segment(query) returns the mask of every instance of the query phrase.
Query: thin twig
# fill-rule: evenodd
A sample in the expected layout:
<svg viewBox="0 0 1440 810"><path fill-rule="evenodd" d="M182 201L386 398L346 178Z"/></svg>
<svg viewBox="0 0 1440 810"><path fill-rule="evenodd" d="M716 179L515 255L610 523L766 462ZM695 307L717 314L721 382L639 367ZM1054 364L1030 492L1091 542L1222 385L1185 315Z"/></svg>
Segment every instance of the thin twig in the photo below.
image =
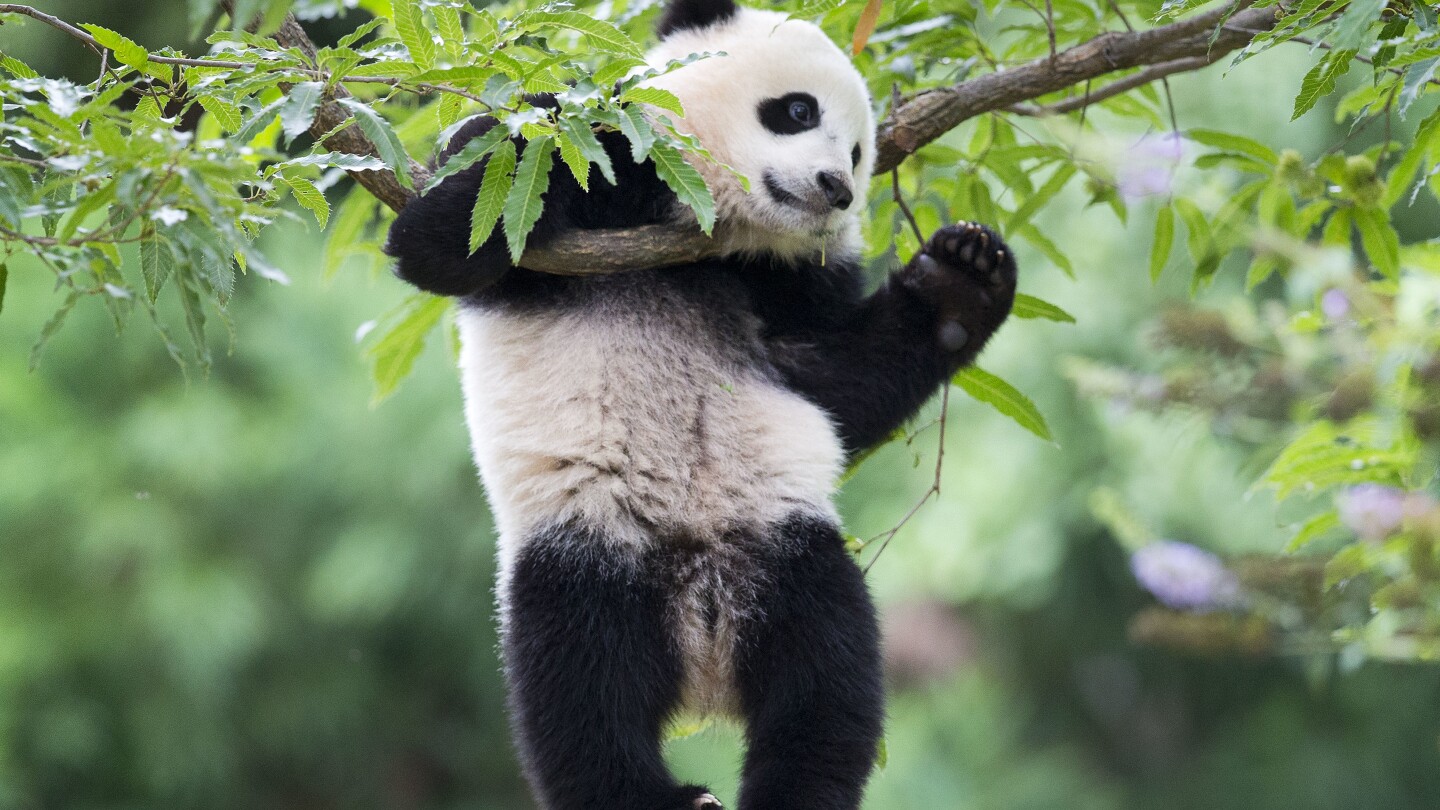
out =
<svg viewBox="0 0 1440 810"><path fill-rule="evenodd" d="M880 545L863 570L863 574L867 575L894 538L899 532L918 512L930 499L940 495L945 441L946 423L950 390L948 382L942 389L940 414L937 421L939 426L937 442L937 455L934 476L930 487L902 518L896 525L864 542L861 546L862 549L877 540L881 540Z"/></svg>
<svg viewBox="0 0 1440 810"><path fill-rule="evenodd" d="M902 195L897 168L891 170L893 199L903 213L915 235L919 245L923 248L925 241L923 234L911 210Z"/></svg>

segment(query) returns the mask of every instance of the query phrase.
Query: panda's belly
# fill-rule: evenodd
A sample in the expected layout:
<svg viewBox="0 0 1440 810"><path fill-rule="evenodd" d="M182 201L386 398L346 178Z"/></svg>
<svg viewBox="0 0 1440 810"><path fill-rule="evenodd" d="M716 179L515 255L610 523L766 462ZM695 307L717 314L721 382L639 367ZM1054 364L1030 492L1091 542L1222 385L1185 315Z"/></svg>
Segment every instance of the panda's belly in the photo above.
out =
<svg viewBox="0 0 1440 810"><path fill-rule="evenodd" d="M469 310L460 313L462 378L472 447L499 527L503 568L533 529L571 521L599 529L608 542L643 550L661 542L705 547L738 533L754 534L798 511L834 516L830 496L844 456L832 425L822 410L781 385L737 351L734 324L719 328L698 311L688 314L627 307L597 306L529 311Z"/></svg>

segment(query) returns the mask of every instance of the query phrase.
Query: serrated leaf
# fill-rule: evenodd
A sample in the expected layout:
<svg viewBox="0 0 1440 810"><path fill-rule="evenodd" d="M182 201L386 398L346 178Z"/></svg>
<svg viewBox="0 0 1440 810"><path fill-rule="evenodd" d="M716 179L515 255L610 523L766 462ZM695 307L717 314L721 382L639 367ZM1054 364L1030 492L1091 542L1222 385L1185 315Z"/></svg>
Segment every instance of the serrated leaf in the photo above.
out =
<svg viewBox="0 0 1440 810"><path fill-rule="evenodd" d="M644 67L647 63L642 59L631 57L622 57L609 62L596 71L592 78L597 86L606 87L622 79L631 71L638 67Z"/></svg>
<svg viewBox="0 0 1440 810"><path fill-rule="evenodd" d="M320 82L304 82L293 85L285 101L278 110L282 125L282 130L287 141L306 133L315 119L316 110L324 95L324 84Z"/></svg>
<svg viewBox="0 0 1440 810"><path fill-rule="evenodd" d="M1231 152L1250 156L1268 165L1273 165L1278 162L1278 155L1270 148L1252 139L1237 134L1205 129L1193 129L1186 132L1186 137L1198 143Z"/></svg>
<svg viewBox="0 0 1440 810"><path fill-rule="evenodd" d="M649 154L651 149L655 142L655 134L650 124L639 107L625 107L618 111L618 122L620 130L630 143L632 158L637 164L642 163Z"/></svg>
<svg viewBox="0 0 1440 810"><path fill-rule="evenodd" d="M1040 318L1060 322L1075 323L1076 319L1070 314L1058 306L1036 297L1021 293L1016 293L1011 314L1015 317L1029 319Z"/></svg>
<svg viewBox="0 0 1440 810"><path fill-rule="evenodd" d="M1416 455L1415 448L1401 443L1391 448L1377 448L1373 444L1379 434L1374 421L1356 419L1341 428L1328 421L1317 422L1311 425L1285 447L1255 485L1275 487L1277 499L1284 499L1299 489L1312 494L1338 485L1368 482L1399 484L1402 475L1414 466Z"/></svg>
<svg viewBox="0 0 1440 810"><path fill-rule="evenodd" d="M0 66L18 78L25 79L33 79L38 78L38 73L23 62L0 51Z"/></svg>
<svg viewBox="0 0 1440 810"><path fill-rule="evenodd" d="M372 376L376 387L372 402L377 404L395 391L399 384L410 372L430 333L441 321L450 304L448 299L427 295L418 295L406 303L398 320L366 353L372 364Z"/></svg>
<svg viewBox="0 0 1440 810"><path fill-rule="evenodd" d="M643 50L630 37L610 23L576 11L537 11L525 15L517 22L526 26L547 25L574 30L586 35L594 46L604 52L636 57L643 57Z"/></svg>
<svg viewBox="0 0 1440 810"><path fill-rule="evenodd" d="M1333 92L1338 78L1348 72L1355 52L1351 50L1335 50L1327 53L1307 74L1303 80L1300 93L1296 97L1291 121L1297 119L1315 106L1319 99Z"/></svg>
<svg viewBox="0 0 1440 810"><path fill-rule="evenodd" d="M467 142L461 150L445 160L444 164L437 170L425 188L426 192L434 188L443 180L470 167L490 153L503 141L508 139L509 131L505 126L497 125L485 133Z"/></svg>
<svg viewBox="0 0 1440 810"><path fill-rule="evenodd" d="M1163 272L1173 247L1175 228L1173 206L1165 205L1157 211L1156 223L1149 261L1149 271L1152 284L1157 281Z"/></svg>
<svg viewBox="0 0 1440 810"><path fill-rule="evenodd" d="M582 189L588 192L589 162L569 138L563 132L556 135L556 140L562 160L570 170L573 176Z"/></svg>
<svg viewBox="0 0 1440 810"><path fill-rule="evenodd" d="M1009 417L1018 424L1046 441L1053 441L1053 437L1041 413L1030 399L1004 380L977 367L972 366L961 370L952 378L952 382L976 400L989 404L1002 414Z"/></svg>
<svg viewBox="0 0 1440 810"><path fill-rule="evenodd" d="M227 101L213 96L200 96L199 101L202 108L215 119L221 130L228 133L233 133L240 129L242 121L240 109L235 105Z"/></svg>
<svg viewBox="0 0 1440 810"><path fill-rule="evenodd" d="M367 21L353 31L340 38L337 44L337 48L349 48L353 46L366 36L373 32L377 28L384 23L384 18L376 17Z"/></svg>
<svg viewBox="0 0 1440 810"><path fill-rule="evenodd" d="M143 71L149 62L149 55L146 49L118 32L93 24L86 23L79 26L86 30L104 47L110 50L118 61L126 65Z"/></svg>
<svg viewBox="0 0 1440 810"><path fill-rule="evenodd" d="M694 211L702 231L708 235L713 229L716 215L713 197L699 172L685 160L684 155L677 149L664 143L655 143L650 152L650 156L662 181L675 193L680 201Z"/></svg>
<svg viewBox="0 0 1440 810"><path fill-rule="evenodd" d="M1402 118L1407 113L1410 107L1419 97L1434 77L1437 69L1440 68L1440 57L1436 57L1411 65L1405 74L1404 83L1400 96L1400 111Z"/></svg>
<svg viewBox="0 0 1440 810"><path fill-rule="evenodd" d="M515 176L515 180L505 199L503 218L503 225L512 262L519 263L530 231L541 215L544 205L543 196L549 185L549 173L553 163L553 139L547 135L527 142Z"/></svg>
<svg viewBox="0 0 1440 810"><path fill-rule="evenodd" d="M323 193L310 181L301 177L287 176L282 175L281 180L290 187L298 203L314 215L320 228L324 229L328 223L330 215L330 206Z"/></svg>
<svg viewBox="0 0 1440 810"><path fill-rule="evenodd" d="M1373 23L1379 20L1381 12L1388 0L1351 0L1332 31L1325 37L1335 48L1356 51L1372 43L1374 39L1368 35Z"/></svg>
<svg viewBox="0 0 1440 810"><path fill-rule="evenodd" d="M436 21L438 33L448 55L457 61L463 53L466 38L463 24L458 10L454 7L442 5L435 5L430 8Z"/></svg>
<svg viewBox="0 0 1440 810"><path fill-rule="evenodd" d="M140 249L142 275L148 299L152 304L156 301L159 293L171 274L173 262L173 255L162 237L148 224L142 230Z"/></svg>
<svg viewBox="0 0 1440 810"><path fill-rule="evenodd" d="M422 13L415 0L392 0L392 17L396 30L414 62L427 70L435 65L435 47L429 31L425 25Z"/></svg>
<svg viewBox="0 0 1440 810"><path fill-rule="evenodd" d="M622 102L646 104L672 112L678 116L684 116L684 108L679 99L671 92L662 88L639 86L630 88L621 97Z"/></svg>
<svg viewBox="0 0 1440 810"><path fill-rule="evenodd" d="M249 144L275 120L279 108L286 103L287 98L283 97L264 106L247 122L237 131L231 140L235 144L243 146Z"/></svg>
<svg viewBox="0 0 1440 810"><path fill-rule="evenodd" d="M385 169L385 162L373 156L334 152L317 152L275 164L271 167L277 170L295 166L320 166L338 168L348 171L372 171Z"/></svg>
<svg viewBox="0 0 1440 810"><path fill-rule="evenodd" d="M351 111L362 131L375 144L379 156L396 175L398 181L406 188L413 188L411 176L409 156L399 138L389 123L373 109L356 99L347 98L338 100Z"/></svg>
<svg viewBox="0 0 1440 810"><path fill-rule="evenodd" d="M559 123L560 129L588 161L595 164L607 181L613 185L616 181L613 166L609 155L601 144L588 123L571 117L562 117Z"/></svg>
<svg viewBox="0 0 1440 810"><path fill-rule="evenodd" d="M506 200L513 184L513 175L516 164L516 149L514 141L507 139L500 142L491 155L485 169L485 174L472 211L469 250L472 254L488 240L504 209Z"/></svg>

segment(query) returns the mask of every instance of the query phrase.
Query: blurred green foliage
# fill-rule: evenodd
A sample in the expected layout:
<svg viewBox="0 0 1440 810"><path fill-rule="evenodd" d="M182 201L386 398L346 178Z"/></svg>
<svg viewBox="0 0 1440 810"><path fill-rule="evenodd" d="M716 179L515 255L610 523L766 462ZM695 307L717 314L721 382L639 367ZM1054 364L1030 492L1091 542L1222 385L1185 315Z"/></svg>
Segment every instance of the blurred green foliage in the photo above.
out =
<svg viewBox="0 0 1440 810"><path fill-rule="evenodd" d="M356 330L404 301L402 285L373 269L372 202L338 203L325 256L320 233L289 222L267 232L256 246L294 281L287 287L245 278L227 305L233 335L210 329L211 371L184 377L153 336L133 327L118 338L106 307L83 300L29 373L29 347L64 296L36 260L12 257L0 331L0 808L530 808L508 744L492 614L492 532L468 454L449 347L432 340L398 394L374 409ZM1129 569L1125 532L1182 539L1237 561L1264 554L1261 575L1303 520L1330 508L1328 498L1277 500L1274 490L1252 487L1294 435L1289 422L1320 419L1350 367L1395 366L1368 354L1372 335L1319 327L1278 348L1255 338L1265 306L1309 310L1339 276L1319 276L1303 261L1246 293L1247 263L1197 245L1197 256L1159 263L1159 283L1150 285L1156 203L1118 199L1112 186L1078 177L1032 216L1041 240L1020 243L1025 290L1074 314L1079 323L1030 322L1006 327L984 359L1039 405L1056 443L1042 443L1001 415L957 396L952 402L941 494L902 529L869 578L886 611L893 685L886 766L873 782L867 808L1425 808L1440 805L1440 671L1337 653L1330 643L1275 656L1182 652L1134 643L1132 618L1154 608ZM1296 47L1216 73L1172 77L1177 117L1293 148L1315 165L1337 142L1376 155L1386 135L1402 146L1434 106L1425 99L1389 133L1329 124L1336 97L1377 100L1371 77L1345 76L1315 111L1291 125L1294 97L1317 58ZM840 501L852 533L867 538L887 531L932 482L934 427L876 453L847 484ZM48 12L116 29L151 49L186 41L179 5L70 0L47 5ZM733 797L739 735L722 724L670 745L676 770ZM17 38L6 23L0 46L43 73L91 81L92 60L62 37L30 23ZM980 170L937 181L932 167L904 175L922 219L972 214ZM1251 162L1224 158L1175 182L1213 213L1247 180ZM1307 358L1277 411L1255 384L1253 355ZM1438 206L1425 195L1392 210L1401 243L1434 239ZM1199 324L1240 344L1225 360L1175 344L1176 327ZM1091 112L1116 134L1162 109L1158 95ZM936 147L963 166L989 148L982 119ZM369 16L358 12L311 26L318 39L331 42ZM899 58L867 67L878 83L915 80ZM1371 182L1342 160L1334 185L1362 197ZM902 233L897 213L876 193L876 228ZM1191 304L1191 268L1204 262L1216 276ZM1041 32L1033 20L995 35L1010 45ZM1402 418L1408 404L1381 389L1378 412ZM1110 494L1125 518L1094 508L1096 490ZM1060 246L1078 281L1061 272L1051 246ZM932 28L917 53L951 33ZM1014 199L988 200L1008 220ZM1175 253L1191 249L1181 221ZM1361 303L1369 287L1345 287ZM976 9L948 4L967 21Z"/></svg>

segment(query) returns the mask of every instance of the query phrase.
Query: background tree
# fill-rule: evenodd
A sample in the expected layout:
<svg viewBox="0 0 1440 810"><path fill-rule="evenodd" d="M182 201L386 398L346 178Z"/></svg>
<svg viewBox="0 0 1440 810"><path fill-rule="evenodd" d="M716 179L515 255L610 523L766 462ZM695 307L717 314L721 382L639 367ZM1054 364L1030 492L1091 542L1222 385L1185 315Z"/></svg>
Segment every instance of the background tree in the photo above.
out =
<svg viewBox="0 0 1440 810"><path fill-rule="evenodd" d="M1039 400L982 371L956 381L1054 446L956 398L945 432L926 419L855 472L841 501L888 613L895 692L887 769L872 789L872 806L1431 806L1440 794L1435 671L1382 663L1432 659L1440 630L1440 512L1434 504L1440 393L1440 119L1434 99L1440 43L1434 8L1421 3L839 3L787 4L854 46L885 123L867 241L910 251L918 234L960 217L994 223L1025 252L1022 313L984 360ZM542 202L546 164L584 178L605 172L587 138L592 126L617 127L663 164L704 227L710 202L678 158L697 146L637 114L636 102L666 110L674 101L621 80L636 64L655 4L487 6L442 2L294 3L309 33L285 18L289 2L188 3L190 32L219 31L189 49L179 4L142 19L131 4L0 6L0 252L0 455L0 593L0 806L525 806L503 735L489 615L490 533L473 481L443 345L423 354L426 337L447 322L444 302L402 294L377 250L391 210L435 178L421 162L465 115L488 111L555 152L527 149L497 202L476 212L477 236ZM592 234L526 253L523 215L500 224L524 265L544 269L708 249L698 232ZM421 375L381 411L365 411L349 333L361 331L380 397L416 367ZM724 730L676 741L679 767L714 772L736 744ZM560 116L523 104L526 91L562 92ZM113 335L139 311L158 337ZM939 440L949 449L944 470L921 460ZM185 384L159 351L204 375Z"/></svg>

